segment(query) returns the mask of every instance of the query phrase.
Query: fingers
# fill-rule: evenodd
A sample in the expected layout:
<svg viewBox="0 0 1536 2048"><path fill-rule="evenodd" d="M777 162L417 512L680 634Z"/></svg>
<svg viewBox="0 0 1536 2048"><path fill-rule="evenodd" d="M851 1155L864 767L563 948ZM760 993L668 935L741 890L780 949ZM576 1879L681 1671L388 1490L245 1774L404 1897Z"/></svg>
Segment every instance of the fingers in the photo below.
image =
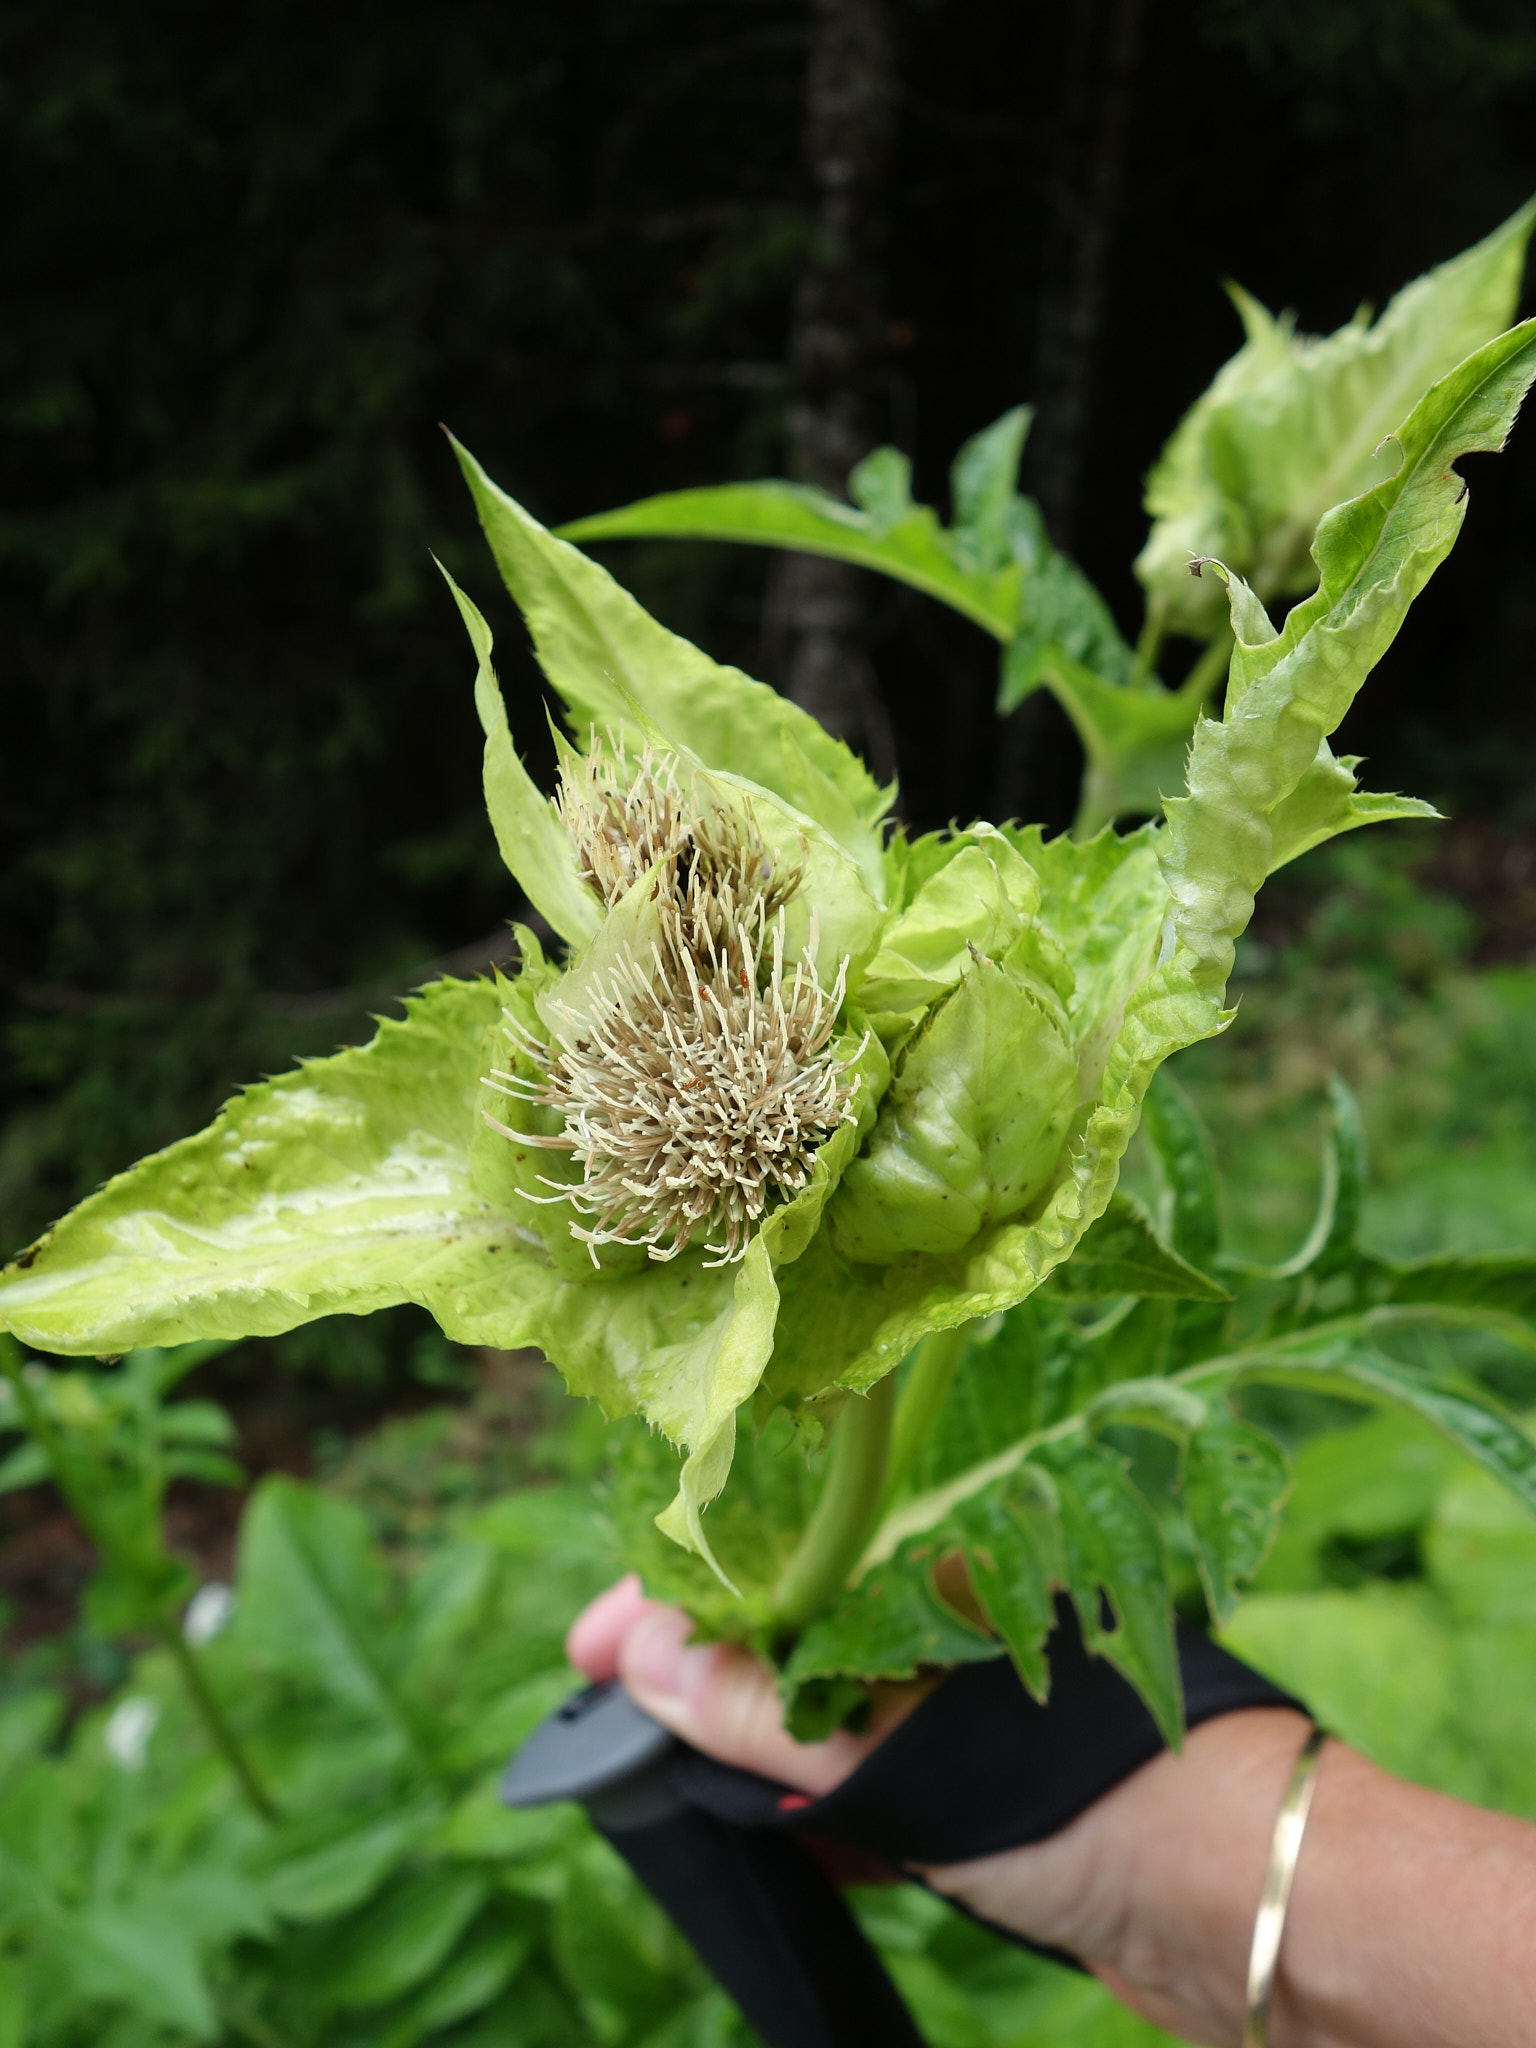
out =
<svg viewBox="0 0 1536 2048"><path fill-rule="evenodd" d="M722 1761L777 1779L815 1797L829 1791L854 1769L877 1739L840 1732L824 1742L801 1744L783 1727L782 1704L773 1675L753 1655L735 1646L689 1644L692 1622L683 1612L641 1601L617 1649L618 1674L637 1703L693 1746Z"/></svg>
<svg viewBox="0 0 1536 2048"><path fill-rule="evenodd" d="M593 1683L608 1682L618 1676L618 1650L623 1639L643 1612L654 1609L655 1603L645 1600L638 1575L629 1573L590 1603L569 1629L565 1644L567 1659Z"/></svg>
<svg viewBox="0 0 1536 2048"><path fill-rule="evenodd" d="M565 1645L570 1662L595 1683L619 1678L639 1705L702 1752L818 1796L839 1784L924 1695L925 1685L885 1686L877 1692L868 1732L858 1737L843 1731L820 1743L799 1743L783 1728L783 1705L773 1673L748 1652L736 1646L689 1644L693 1624L683 1612L646 1599L637 1575L630 1573L593 1601L572 1625Z"/></svg>

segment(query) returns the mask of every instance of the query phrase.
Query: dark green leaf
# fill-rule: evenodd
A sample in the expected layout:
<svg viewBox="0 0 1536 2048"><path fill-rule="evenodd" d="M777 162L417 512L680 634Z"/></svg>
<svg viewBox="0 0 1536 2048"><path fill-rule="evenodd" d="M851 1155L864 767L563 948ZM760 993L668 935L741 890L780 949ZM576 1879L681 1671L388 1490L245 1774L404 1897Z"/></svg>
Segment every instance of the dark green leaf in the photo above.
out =
<svg viewBox="0 0 1536 2048"><path fill-rule="evenodd" d="M364 1514L352 1504L282 1477L265 1479L252 1498L241 1537L238 1632L267 1662L378 1718L409 1751L420 1753L421 1738L395 1679L384 1611L386 1584L382 1559L374 1547Z"/></svg>
<svg viewBox="0 0 1536 2048"><path fill-rule="evenodd" d="M1146 1297L1175 1297L1218 1303L1231 1298L1223 1287L1159 1239L1151 1219L1141 1202L1124 1190L1117 1190L1100 1219L1090 1227L1070 1259L1056 1270L1052 1292L1064 1299L1088 1299L1133 1294Z"/></svg>
<svg viewBox="0 0 1536 2048"><path fill-rule="evenodd" d="M922 1666L942 1666L991 1658L998 1654L997 1643L970 1626L936 1594L931 1581L931 1568L952 1543L937 1539L918 1542L897 1559L873 1569L833 1607L813 1620L800 1638L783 1669L786 1686L827 1677L912 1677Z"/></svg>
<svg viewBox="0 0 1536 2048"><path fill-rule="evenodd" d="M1211 1615L1219 1624L1229 1616L1244 1585L1252 1578L1270 1545L1291 1483L1285 1454L1272 1437L1222 1412L1214 1412L1192 1434L1185 1449L1180 1489L1193 1536Z"/></svg>
<svg viewBox="0 0 1536 2048"><path fill-rule="evenodd" d="M1308 1352L1281 1351L1242 1365L1237 1376L1317 1388L1407 1409L1432 1424L1536 1511L1536 1442L1475 1385L1456 1376L1409 1365L1368 1347L1339 1345Z"/></svg>
<svg viewBox="0 0 1536 2048"><path fill-rule="evenodd" d="M1142 1125L1158 1158L1169 1197L1168 1237L1175 1251L1197 1266L1206 1266L1220 1250L1222 1228L1219 1181L1208 1135L1192 1103L1166 1066L1158 1071L1144 1101Z"/></svg>
<svg viewBox="0 0 1536 2048"><path fill-rule="evenodd" d="M318 1997L332 2010L365 2009L381 2006L418 1986L440 1967L490 1893L488 1879L476 1869L444 1864L403 1877L352 1921L327 1932L311 1951L311 1982Z"/></svg>
<svg viewBox="0 0 1536 2048"><path fill-rule="evenodd" d="M1051 1475L1058 1489L1067 1580L1088 1647L1107 1657L1141 1694L1169 1744L1178 1747L1182 1729L1182 1691L1173 1635L1171 1594L1162 1538L1155 1515L1129 1477L1123 1459L1093 1442L1075 1438L1040 1446L1029 1455ZM1106 1595L1113 1614L1113 1626L1106 1626L1101 1604Z"/></svg>
<svg viewBox="0 0 1536 2048"><path fill-rule="evenodd" d="M1274 1277L1295 1278L1307 1273L1319 1279L1353 1261L1369 1171L1363 1126L1356 1098L1339 1075L1329 1079L1329 1122L1323 1157L1322 1182L1316 1216L1306 1239L1292 1258L1274 1270Z"/></svg>
<svg viewBox="0 0 1536 2048"><path fill-rule="evenodd" d="M1365 1284L1371 1297L1387 1303L1406 1305L1426 1304L1484 1310L1536 1324L1536 1253L1512 1251L1477 1254L1446 1254L1400 1265L1382 1261L1367 1267Z"/></svg>
<svg viewBox="0 0 1536 2048"><path fill-rule="evenodd" d="M959 1504L951 1523L963 1537L970 1580L992 1626L1003 1638L1023 1682L1038 1700L1046 1698L1050 1680L1043 1646L1054 1622L1053 1587L1065 1580L1065 1567L1054 1502L1041 1470L1029 1465Z"/></svg>
<svg viewBox="0 0 1536 2048"><path fill-rule="evenodd" d="M396 1794L385 1807L355 1805L284 1821L263 1843L255 1865L263 1895L277 1913L295 1921L321 1921L345 1913L371 1895L410 1852L427 1837L440 1815L440 1805L419 1795L407 1797Z"/></svg>

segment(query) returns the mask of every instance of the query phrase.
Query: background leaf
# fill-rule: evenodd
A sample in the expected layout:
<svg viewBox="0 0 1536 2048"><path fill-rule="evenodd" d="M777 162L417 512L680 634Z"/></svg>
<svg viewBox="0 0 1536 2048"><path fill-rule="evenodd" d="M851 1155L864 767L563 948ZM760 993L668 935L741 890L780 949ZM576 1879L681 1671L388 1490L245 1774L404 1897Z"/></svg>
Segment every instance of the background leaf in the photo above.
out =
<svg viewBox="0 0 1536 2048"><path fill-rule="evenodd" d="M1209 584L1187 574L1190 556L1214 556L1252 582L1261 597L1309 589L1313 580L1306 549L1327 510L1362 491L1383 474L1379 446L1420 394L1508 325L1518 301L1526 245L1536 212L1529 204L1481 242L1399 291L1373 327L1364 312L1324 341L1295 335L1290 320L1277 321L1245 292L1232 292L1248 339L1177 428L1147 482L1147 508L1155 520L1136 570L1160 614L1180 629L1203 635L1220 625L1220 600Z"/></svg>

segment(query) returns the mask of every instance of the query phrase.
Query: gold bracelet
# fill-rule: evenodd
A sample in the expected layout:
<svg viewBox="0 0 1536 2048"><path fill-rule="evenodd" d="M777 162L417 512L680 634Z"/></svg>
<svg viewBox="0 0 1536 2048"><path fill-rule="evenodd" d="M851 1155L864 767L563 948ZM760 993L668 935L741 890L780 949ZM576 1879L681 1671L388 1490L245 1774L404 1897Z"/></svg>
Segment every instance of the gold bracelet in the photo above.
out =
<svg viewBox="0 0 1536 2048"><path fill-rule="evenodd" d="M1277 1819L1250 1951L1242 2048L1266 2048L1269 2009L1292 1886L1315 1787L1318 1767L1327 1732L1314 1725L1295 1762Z"/></svg>

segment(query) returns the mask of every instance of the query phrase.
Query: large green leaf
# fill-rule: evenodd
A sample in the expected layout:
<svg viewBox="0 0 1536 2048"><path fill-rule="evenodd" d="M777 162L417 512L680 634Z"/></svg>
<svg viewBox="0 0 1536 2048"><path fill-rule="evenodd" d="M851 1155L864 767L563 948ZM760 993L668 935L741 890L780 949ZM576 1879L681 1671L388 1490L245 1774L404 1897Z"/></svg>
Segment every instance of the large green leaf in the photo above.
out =
<svg viewBox="0 0 1536 2048"><path fill-rule="evenodd" d="M583 732L589 723L618 729L637 703L668 739L706 764L758 784L819 825L857 863L877 896L884 885L877 823L889 800L854 755L807 714L766 686L719 664L659 624L597 564L541 526L489 479L467 451L457 452L498 567L522 610L542 666Z"/></svg>
<svg viewBox="0 0 1536 2048"><path fill-rule="evenodd" d="M876 516L812 486L769 480L679 490L572 522L558 529L562 536L576 542L659 536L737 541L826 556L878 570L948 604L1003 642L1010 639L1017 619L1019 572L1011 563L1003 568L961 562L932 508L910 503L893 518Z"/></svg>
<svg viewBox="0 0 1536 2048"><path fill-rule="evenodd" d="M1306 553L1322 515L1385 474L1380 445L1421 392L1498 333L1514 313L1536 205L1528 205L1482 242L1401 290L1373 327L1364 312L1325 341L1296 335L1289 320L1277 320L1246 293L1233 291L1248 339L1176 430L1148 481L1147 507L1155 523L1136 568L1156 609L1175 627L1204 636L1220 625L1219 595L1187 573L1190 557L1216 557L1250 581L1262 598L1309 589L1314 578Z"/></svg>
<svg viewBox="0 0 1536 2048"><path fill-rule="evenodd" d="M329 1930L311 1982L323 2005L334 2010L367 2009L387 2004L426 1981L442 1965L490 1893L486 1875L464 1865L436 1864L402 1877L350 1922Z"/></svg>
<svg viewBox="0 0 1536 2048"><path fill-rule="evenodd" d="M1529 1508L1536 1512L1536 1442L1480 1388L1454 1374L1408 1365L1367 1344L1321 1344L1274 1353L1238 1366L1235 1376L1338 1392L1362 1401L1403 1408L1430 1424L1508 1487Z"/></svg>
<svg viewBox="0 0 1536 2048"><path fill-rule="evenodd" d="M698 1541L697 1513L727 1473L737 1405L751 1395L774 1344L774 1264L797 1256L860 1135L847 1124L821 1149L809 1186L772 1218L742 1267L709 1269L696 1249L661 1267L632 1254L601 1271L579 1258L556 1264L526 1202L527 1158L484 1126L482 1076L503 1057L497 1023L515 984L440 982L408 1003L404 1021L384 1021L371 1044L311 1063L238 1096L208 1130L141 1163L78 1208L0 1281L0 1317L40 1350L100 1352L141 1344L282 1331L322 1314L419 1301L458 1342L508 1349L537 1344L561 1369L573 1391L596 1398L611 1416L639 1409L673 1442L695 1453L678 1514ZM884 1057L872 1042L859 1064L859 1103L884 1084Z"/></svg>
<svg viewBox="0 0 1536 2048"><path fill-rule="evenodd" d="M512 1325L520 1321L519 1279L533 1271L527 1225L508 1207L490 1202L472 1183L468 1144L478 1121L484 1040L499 1018L502 1000L494 983L442 981L407 1002L403 1021L385 1020L368 1045L307 1063L238 1095L205 1131L141 1162L91 1196L0 1276L0 1319L26 1341L48 1351L109 1353L142 1345L279 1332L322 1315L418 1300L451 1329L489 1328L504 1302Z"/></svg>
<svg viewBox="0 0 1536 2048"><path fill-rule="evenodd" d="M1116 684L1128 681L1134 663L1103 598L1072 560L1050 544L1038 506L1014 487L1030 413L1016 406L962 446L950 470L954 526L945 530L932 509L912 502L909 463L892 448L875 450L848 477L852 505L812 487L772 480L672 491L559 528L562 537L578 541L647 537L714 539L789 549L838 559L885 574L947 604L1005 644L998 709L1009 712L1043 677L1030 666L1043 650L1054 649Z"/></svg>

